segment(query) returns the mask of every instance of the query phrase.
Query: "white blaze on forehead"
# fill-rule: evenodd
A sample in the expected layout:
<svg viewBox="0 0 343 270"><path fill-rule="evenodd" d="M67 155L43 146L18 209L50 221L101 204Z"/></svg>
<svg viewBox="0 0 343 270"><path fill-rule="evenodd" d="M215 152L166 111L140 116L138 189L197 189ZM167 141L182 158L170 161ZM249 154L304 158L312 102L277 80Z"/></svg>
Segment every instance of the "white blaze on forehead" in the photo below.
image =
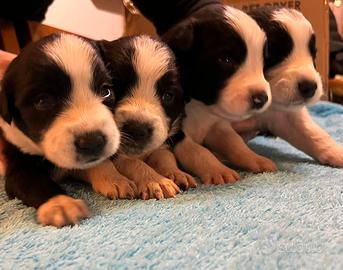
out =
<svg viewBox="0 0 343 270"><path fill-rule="evenodd" d="M250 67L251 72L255 72L258 74L263 73L263 51L264 45L266 41L266 37L265 33L259 26L256 21L244 12L235 8L226 5L224 13L226 17L229 24L233 26L243 39L247 47L247 52L246 65Z"/></svg>
<svg viewBox="0 0 343 270"><path fill-rule="evenodd" d="M72 100L84 105L86 101L95 96L90 89L93 77L94 71L93 67L95 63L102 64L98 59L95 49L86 41L76 36L68 34L61 34L61 36L54 41L44 46L44 52L51 57L54 62L67 73L71 80L72 86Z"/></svg>
<svg viewBox="0 0 343 270"><path fill-rule="evenodd" d="M292 38L294 45L294 54L298 60L303 61L307 58L308 59L312 60L309 50L308 46L311 36L314 32L311 24L303 15L303 14L295 10L289 9L281 9L273 12L273 20L280 22L284 25Z"/></svg>
<svg viewBox="0 0 343 270"><path fill-rule="evenodd" d="M170 67L171 54L168 48L160 43L146 36L142 36L134 39L133 44L135 49L134 54L133 60L133 64L139 80L138 84L133 94L134 96L138 97L151 99L152 97L156 98L155 87L156 82L167 72Z"/></svg>
<svg viewBox="0 0 343 270"><path fill-rule="evenodd" d="M44 46L44 52L50 56L72 79L78 79L72 82L78 84L83 81L90 81L93 70L92 65L97 59L95 50L89 43L76 36L67 34L61 34L61 36L54 41Z"/></svg>

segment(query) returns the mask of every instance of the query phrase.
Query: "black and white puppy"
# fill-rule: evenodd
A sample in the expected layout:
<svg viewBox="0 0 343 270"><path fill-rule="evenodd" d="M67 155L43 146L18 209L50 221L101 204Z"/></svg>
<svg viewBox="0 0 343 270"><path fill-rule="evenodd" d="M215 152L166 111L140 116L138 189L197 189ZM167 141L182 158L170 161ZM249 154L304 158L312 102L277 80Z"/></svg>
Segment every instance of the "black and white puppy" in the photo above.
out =
<svg viewBox="0 0 343 270"><path fill-rule="evenodd" d="M139 197L146 199L155 198L159 199L173 197L180 191L174 182L157 173L145 163L158 163L162 165L160 169L171 162L176 164L174 157L169 151L167 146L161 147L162 145L167 144L172 147L183 136L180 132L181 122L184 115L185 103L176 68L174 55L166 44L146 36L125 37L111 42L103 41L97 42L103 53L103 57L111 77L111 82L116 92L117 102L114 108L114 114L115 120L120 130L122 139L119 154L114 161L115 166L119 172L135 182L137 186ZM108 173L113 169L108 162L89 171L95 171L92 183L105 194L111 198L114 191L110 184L104 185L105 179L99 179L99 175L106 173L106 177L115 177L115 173ZM196 186L193 178L176 168L168 177L172 178L179 185L183 184L184 188ZM168 163L154 157L156 151L163 154Z"/></svg>
<svg viewBox="0 0 343 270"><path fill-rule="evenodd" d="M263 53L266 48L266 36L264 32L253 19L240 10L224 5L217 1L202 0L198 1L167 1L168 6L180 5L182 13L170 14L162 6L150 5L144 1L135 0L134 2L142 13L152 20L162 38L172 49L176 55L180 72L182 87L191 100L186 107L186 118L183 124L183 129L188 136L176 146L174 152L180 162L185 168L201 178L205 184L221 184L235 181L239 177L237 173L224 166L217 158L201 145L205 145L226 157L231 155L231 150L228 146L230 138L226 136L227 130L234 132L231 127L231 121L244 119L266 110L271 102L271 94L269 85L263 74ZM270 165L270 170L275 170L274 165L262 156L258 162ZM241 153L236 153L238 159Z"/></svg>
<svg viewBox="0 0 343 270"><path fill-rule="evenodd" d="M273 99L271 107L264 113L246 122L245 132L249 133L255 130L270 131L271 133L284 139L297 148L303 151L323 164L339 167L343 167L343 148L339 145L323 130L311 119L306 106L316 103L323 94L322 82L319 73L315 70L316 44L314 31L309 21L299 12L293 9L279 8L272 9L256 9L250 13L266 32L268 40L268 54L266 58L265 69L266 77L270 83ZM241 145L236 144L231 147L241 148ZM246 157L252 157L247 154Z"/></svg>
<svg viewBox="0 0 343 270"><path fill-rule="evenodd" d="M1 116L0 123L6 142L4 153L7 163L5 189L10 199L17 198L22 200L24 204L37 208L37 216L38 222L44 225L53 225L58 227L68 224L75 224L88 215L87 207L83 201L72 198L54 181L76 170L84 170L100 163L117 152L120 142L120 134L113 118L112 110L115 103L114 93L111 87L111 80L96 46L90 42L76 36L65 34L55 34L47 37L26 47L22 51L9 66L4 76L2 83L0 110Z"/></svg>

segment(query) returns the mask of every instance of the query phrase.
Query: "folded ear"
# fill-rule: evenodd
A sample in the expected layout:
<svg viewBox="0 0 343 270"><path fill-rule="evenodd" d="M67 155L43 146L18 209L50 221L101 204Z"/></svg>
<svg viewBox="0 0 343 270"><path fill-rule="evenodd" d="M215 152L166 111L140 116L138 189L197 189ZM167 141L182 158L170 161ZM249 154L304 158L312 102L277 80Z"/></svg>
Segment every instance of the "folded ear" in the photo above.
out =
<svg viewBox="0 0 343 270"><path fill-rule="evenodd" d="M9 98L5 90L5 85L3 81L0 88L0 115L6 122L11 123L13 117L11 108L14 107L10 105L11 101L12 103L11 98Z"/></svg>
<svg viewBox="0 0 343 270"><path fill-rule="evenodd" d="M181 52L189 50L192 46L194 41L194 22L192 19L188 19L175 26L168 31L161 37L163 41L167 43L175 53L175 51Z"/></svg>
<svg viewBox="0 0 343 270"><path fill-rule="evenodd" d="M96 40L98 41L94 41L93 44L96 48L98 52L99 52L102 57L106 52L106 44L107 44L110 42L106 40Z"/></svg>

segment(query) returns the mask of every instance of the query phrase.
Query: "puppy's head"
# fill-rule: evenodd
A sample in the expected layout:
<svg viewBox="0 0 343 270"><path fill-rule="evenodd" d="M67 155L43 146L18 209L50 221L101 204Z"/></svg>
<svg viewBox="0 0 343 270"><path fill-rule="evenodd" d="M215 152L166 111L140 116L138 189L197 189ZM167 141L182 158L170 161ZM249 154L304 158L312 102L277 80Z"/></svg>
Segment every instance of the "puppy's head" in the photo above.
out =
<svg viewBox="0 0 343 270"><path fill-rule="evenodd" d="M15 145L25 153L42 155L57 166L68 169L80 169L92 166L114 154L119 146L119 132L115 123L110 109L114 103L114 94L111 88L111 82L106 72L105 66L98 54L96 47L88 41L72 35L61 34L49 36L26 47L10 65L7 70L2 84L0 113L2 117L1 126L7 139Z"/></svg>
<svg viewBox="0 0 343 270"><path fill-rule="evenodd" d="M160 146L179 128L182 117L184 113L184 103L182 90L180 86L177 72L175 67L174 56L167 46L163 43L145 36L135 36L133 37L127 37L111 42L104 41L100 42L104 52L104 57L111 74L113 87L116 91L118 102L115 107L115 119L122 135L122 150L129 154L142 154L152 150Z"/></svg>
<svg viewBox="0 0 343 270"><path fill-rule="evenodd" d="M303 105L317 102L323 94L322 82L319 73L316 71L314 62L316 55L316 41L313 29L309 21L299 12L295 10L283 8L278 8L274 9L256 9L249 14L256 20L265 31L267 35L268 45L268 51L265 62L265 74L267 79L270 83L273 101L271 106L281 109L293 109Z"/></svg>
<svg viewBox="0 0 343 270"><path fill-rule="evenodd" d="M267 108L271 101L270 87L263 74L263 54L266 42L265 34L253 19L241 11L227 6L216 4L218 5L208 5L200 9L168 31L162 37L165 42L169 44L175 53L179 62L182 85L189 96L211 106L214 113L230 120L246 118L255 113L261 112Z"/></svg>

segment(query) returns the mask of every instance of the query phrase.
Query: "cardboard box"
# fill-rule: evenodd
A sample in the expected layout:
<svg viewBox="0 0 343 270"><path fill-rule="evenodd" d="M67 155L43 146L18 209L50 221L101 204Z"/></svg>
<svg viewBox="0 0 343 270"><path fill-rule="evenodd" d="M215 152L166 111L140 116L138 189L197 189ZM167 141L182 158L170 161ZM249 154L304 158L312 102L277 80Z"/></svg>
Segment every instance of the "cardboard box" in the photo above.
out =
<svg viewBox="0 0 343 270"><path fill-rule="evenodd" d="M316 33L318 53L316 61L317 69L320 73L323 80L323 84L326 96L326 100L330 96L328 92L329 57L329 10L328 1L324 0L222 0L222 2L243 10L248 11L258 7L269 6L279 6L291 8L294 8L302 12L304 15L312 24ZM142 33L149 34L153 36L157 36L156 32L151 23L142 16L133 12L126 9L126 28L124 32L127 35Z"/></svg>

